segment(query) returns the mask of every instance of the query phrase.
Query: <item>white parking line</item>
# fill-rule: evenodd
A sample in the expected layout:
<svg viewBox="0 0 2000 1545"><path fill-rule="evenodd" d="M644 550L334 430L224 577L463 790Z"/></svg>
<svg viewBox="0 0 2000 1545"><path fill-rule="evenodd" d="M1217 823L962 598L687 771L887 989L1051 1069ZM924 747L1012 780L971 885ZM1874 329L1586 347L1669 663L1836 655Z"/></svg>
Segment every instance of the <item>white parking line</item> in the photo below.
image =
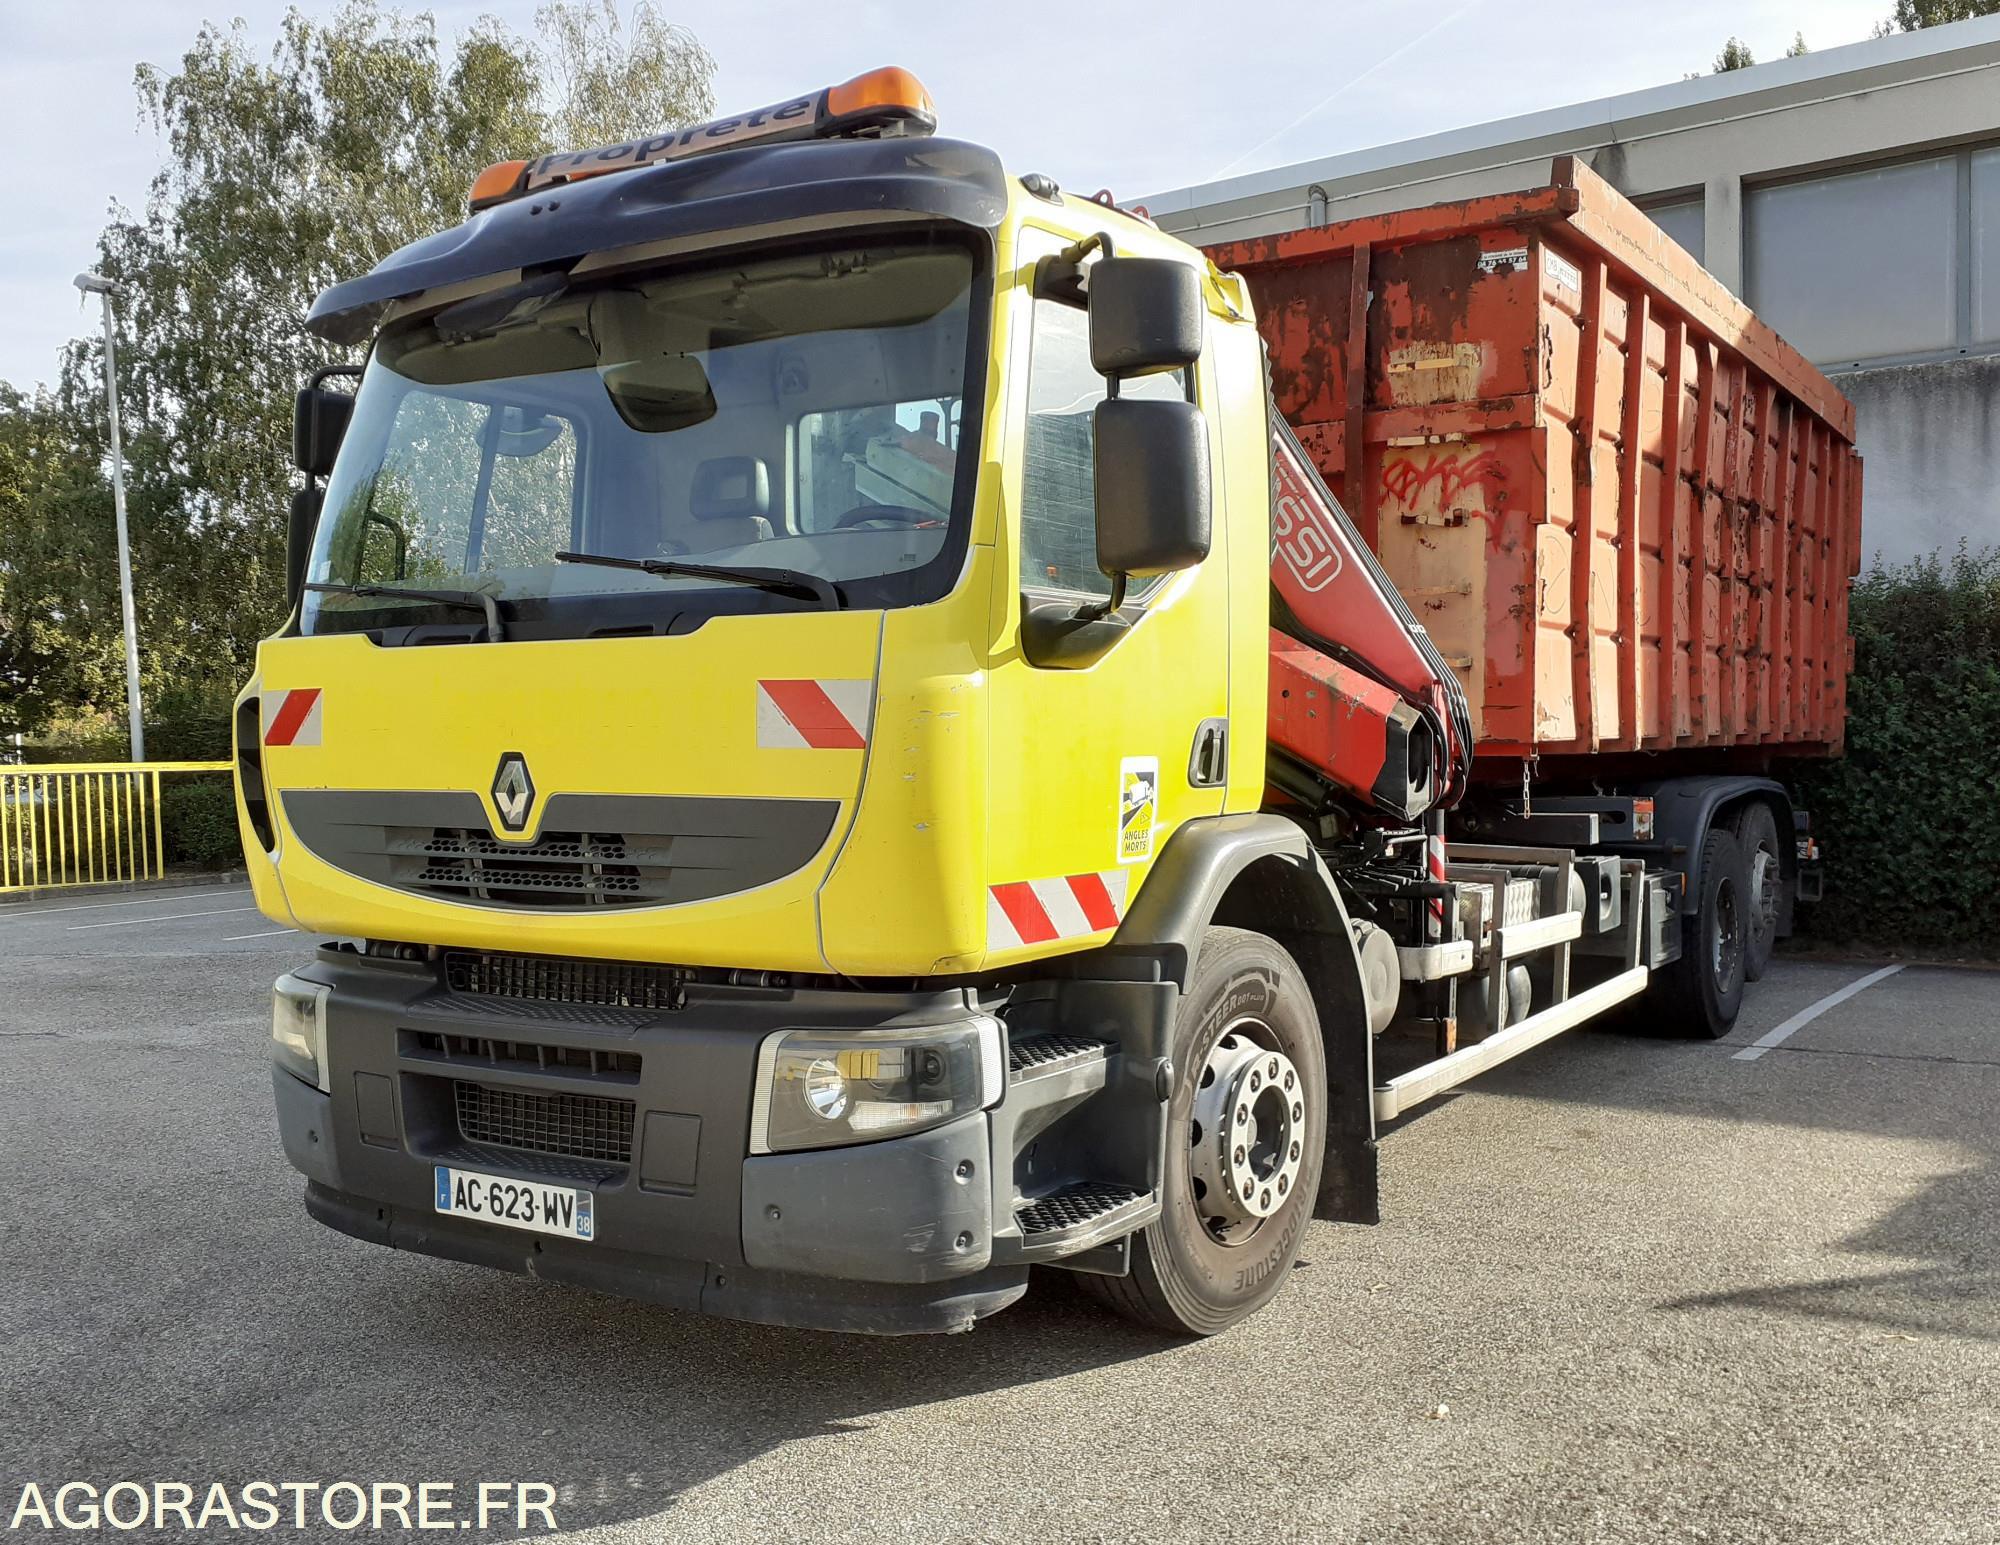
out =
<svg viewBox="0 0 2000 1545"><path fill-rule="evenodd" d="M226 936L222 942L239 942L245 940L273 937L280 935L293 933L298 931L289 927L237 936Z"/></svg>
<svg viewBox="0 0 2000 1545"><path fill-rule="evenodd" d="M179 898L172 894L158 896L151 896L122 901L17 910L11 907L0 907L0 921L23 917L29 917L76 911L158 904L171 904ZM249 894L247 889L239 888L217 889L214 899Z"/></svg>
<svg viewBox="0 0 2000 1545"><path fill-rule="evenodd" d="M1800 1011L1748 1046L1734 1054L1734 1060L1755 1061L1781 1044L1811 1021L1877 983L1901 971L1904 965L1895 964L1880 969L1850 983Z"/></svg>
<svg viewBox="0 0 2000 1545"><path fill-rule="evenodd" d="M148 917L137 919L127 919L81 925L68 925L66 931L85 931L123 926L141 926L152 923L254 911L259 910L255 905L242 907Z"/></svg>

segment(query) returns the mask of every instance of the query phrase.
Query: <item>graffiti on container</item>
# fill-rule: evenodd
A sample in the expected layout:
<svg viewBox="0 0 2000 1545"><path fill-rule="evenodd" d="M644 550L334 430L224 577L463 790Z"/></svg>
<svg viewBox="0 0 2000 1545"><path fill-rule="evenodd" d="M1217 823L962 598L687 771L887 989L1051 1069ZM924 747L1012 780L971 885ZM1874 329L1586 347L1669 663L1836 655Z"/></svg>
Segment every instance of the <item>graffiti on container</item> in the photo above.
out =
<svg viewBox="0 0 2000 1545"><path fill-rule="evenodd" d="M1411 524L1457 525L1469 518L1489 517L1504 491L1507 471L1499 455L1470 441L1408 447L1392 445L1383 453L1379 489L1380 508Z"/></svg>

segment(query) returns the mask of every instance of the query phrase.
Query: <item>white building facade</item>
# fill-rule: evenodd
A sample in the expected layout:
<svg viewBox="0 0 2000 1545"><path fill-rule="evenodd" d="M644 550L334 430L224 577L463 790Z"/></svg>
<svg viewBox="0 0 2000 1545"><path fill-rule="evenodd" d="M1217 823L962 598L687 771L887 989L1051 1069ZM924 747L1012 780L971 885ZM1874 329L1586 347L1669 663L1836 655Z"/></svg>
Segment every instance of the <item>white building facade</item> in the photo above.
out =
<svg viewBox="0 0 2000 1545"><path fill-rule="evenodd" d="M1857 406L1857 437L1866 457L1864 541L1870 560L1895 561L1960 544L2000 546L2000 15L1859 44L1148 197L1141 202L1163 227L1203 245L1534 186L1546 180L1552 156L1574 153L1634 201L1835 381Z"/></svg>

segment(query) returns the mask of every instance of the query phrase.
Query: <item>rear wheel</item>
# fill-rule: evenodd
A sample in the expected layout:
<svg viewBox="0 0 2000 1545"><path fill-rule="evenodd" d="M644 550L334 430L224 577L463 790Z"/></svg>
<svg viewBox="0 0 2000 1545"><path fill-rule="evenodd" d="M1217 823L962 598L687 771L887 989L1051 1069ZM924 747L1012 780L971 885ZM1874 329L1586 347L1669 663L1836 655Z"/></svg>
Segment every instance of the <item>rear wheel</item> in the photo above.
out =
<svg viewBox="0 0 2000 1545"><path fill-rule="evenodd" d="M1740 1007L1745 980L1748 909L1746 868L1741 849L1730 832L1716 827L1707 834L1701 851L1696 912L1683 920L1681 957L1661 969L1648 995L1651 1019L1662 1031L1717 1040L1732 1029Z"/></svg>
<svg viewBox="0 0 2000 1545"><path fill-rule="evenodd" d="M1746 873L1747 930L1744 975L1748 981L1761 980L1773 955L1782 918L1784 889L1784 872L1776 818L1769 803L1758 799L1743 807L1731 824L1744 860Z"/></svg>
<svg viewBox="0 0 2000 1545"><path fill-rule="evenodd" d="M1325 1138L1326 1074L1318 1017L1303 977L1289 954L1264 935L1214 926L1204 934L1197 970L1179 1010L1171 1056L1178 1075L1170 1105L1162 1215L1135 1238L1129 1277L1083 1277L1086 1289L1126 1317L1169 1332L1209 1336L1230 1328L1275 1296L1295 1262L1318 1188Z"/></svg>

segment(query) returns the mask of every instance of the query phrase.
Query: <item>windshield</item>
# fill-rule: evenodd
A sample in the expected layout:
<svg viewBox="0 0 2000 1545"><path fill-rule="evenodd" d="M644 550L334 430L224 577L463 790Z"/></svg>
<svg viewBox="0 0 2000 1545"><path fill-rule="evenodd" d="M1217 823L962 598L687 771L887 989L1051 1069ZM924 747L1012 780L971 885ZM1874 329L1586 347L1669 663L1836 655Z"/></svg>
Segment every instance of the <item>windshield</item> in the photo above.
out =
<svg viewBox="0 0 2000 1545"><path fill-rule="evenodd" d="M306 634L371 630L386 642L483 627L477 609L393 591L477 591L496 598L512 638L665 630L690 613L914 604L946 593L960 569L969 518L972 447L963 443L969 359L975 346L974 250L944 236L916 236L574 284L548 274L389 328L377 342L329 485L308 577L316 586L360 586L366 594L308 590L301 622ZM813 590L559 559L565 553L767 575L777 569L833 582Z"/></svg>

